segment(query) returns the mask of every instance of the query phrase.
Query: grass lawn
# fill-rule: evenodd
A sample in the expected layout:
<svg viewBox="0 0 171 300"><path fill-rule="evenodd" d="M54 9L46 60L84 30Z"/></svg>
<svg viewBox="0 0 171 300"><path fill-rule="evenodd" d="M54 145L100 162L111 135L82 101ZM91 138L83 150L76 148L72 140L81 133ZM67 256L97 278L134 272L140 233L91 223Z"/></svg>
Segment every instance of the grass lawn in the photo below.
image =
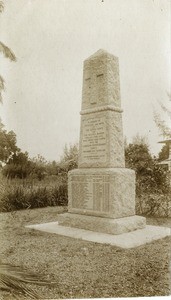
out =
<svg viewBox="0 0 171 300"><path fill-rule="evenodd" d="M58 214L66 211L66 208L58 207L48 207L46 208L20 211L0 214L0 228L1 260L2 262L25 267L28 271L32 271L37 274L43 274L46 278L58 282L53 286L44 285L42 286L32 285L33 289L40 293L44 299L75 298L96 298L119 297L163 296L170 295L170 289L169 259L171 246L171 238L167 237L149 244L132 249L126 250L118 248L113 246L89 242L30 229L23 227L26 225L46 222L57 221ZM148 218L146 223L151 224L171 227L171 219L158 219ZM0 291L0 299L14 299L12 294L4 291Z"/></svg>

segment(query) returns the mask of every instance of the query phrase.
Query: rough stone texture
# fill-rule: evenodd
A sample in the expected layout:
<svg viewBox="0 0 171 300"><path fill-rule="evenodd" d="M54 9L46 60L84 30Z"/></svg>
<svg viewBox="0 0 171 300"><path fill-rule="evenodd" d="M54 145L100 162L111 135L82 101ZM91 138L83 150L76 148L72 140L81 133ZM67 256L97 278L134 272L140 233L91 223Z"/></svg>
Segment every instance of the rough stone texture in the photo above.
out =
<svg viewBox="0 0 171 300"><path fill-rule="evenodd" d="M80 169L74 170L69 172L68 177L68 187L69 207L68 205L69 212L76 213L113 218L118 218L135 215L135 175L134 171L129 169L123 168L103 168L105 169L97 168L92 169Z"/></svg>
<svg viewBox="0 0 171 300"><path fill-rule="evenodd" d="M144 217L136 216L114 219L97 217L91 216L85 216L78 214L64 213L66 214L59 215L58 220L59 225L66 226L68 226L88 230L110 234L120 234L144 228L146 225L146 220Z"/></svg>
<svg viewBox="0 0 171 300"><path fill-rule="evenodd" d="M135 230L131 232L115 235L107 234L99 232L95 232L83 229L74 228L63 226L58 225L58 222L52 222L50 223L31 225L26 226L26 227L46 232L53 233L73 238L80 239L97 243L108 244L126 249L137 247L151 242L171 235L171 230L170 228L155 226L146 226L146 228L142 229Z"/></svg>
<svg viewBox="0 0 171 300"><path fill-rule="evenodd" d="M120 112L115 111L107 109L109 110L85 114L83 114L81 118L80 143L79 158L79 168L104 168L115 168L120 167L120 168L125 166L124 153L124 147L122 127L122 117Z"/></svg>
<svg viewBox="0 0 171 300"><path fill-rule="evenodd" d="M79 168L108 167L112 168L123 167L125 166L124 153L124 147L122 123L119 77L119 67L118 58L110 54L103 50L100 50L84 62L83 83L81 120L80 141L79 161L78 164Z"/></svg>
<svg viewBox="0 0 171 300"><path fill-rule="evenodd" d="M93 107L100 106L108 104L112 104L116 106L116 107L120 107L120 92L119 69L119 63L118 58L101 49L84 61L83 83L82 98L82 110Z"/></svg>
<svg viewBox="0 0 171 300"><path fill-rule="evenodd" d="M74 226L99 232L104 232L117 234L145 227L145 219L141 217L135 216L135 172L125 168L123 131L122 126L122 114L120 94L119 71L119 67L118 58L110 54L103 50L100 50L84 61L83 82L80 139L78 169L69 172L68 187L68 206L69 214L60 217L62 225Z"/></svg>

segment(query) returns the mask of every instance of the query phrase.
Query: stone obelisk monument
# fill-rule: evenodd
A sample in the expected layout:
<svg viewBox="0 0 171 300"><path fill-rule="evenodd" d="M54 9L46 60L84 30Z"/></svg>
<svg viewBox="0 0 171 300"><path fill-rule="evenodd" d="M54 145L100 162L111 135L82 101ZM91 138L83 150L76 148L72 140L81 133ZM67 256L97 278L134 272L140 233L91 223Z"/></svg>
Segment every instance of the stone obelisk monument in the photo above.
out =
<svg viewBox="0 0 171 300"><path fill-rule="evenodd" d="M122 123L122 115L120 91L119 68L118 58L110 54L103 50L99 50L93 55L86 59L84 63L82 100L79 157L78 169L69 172L68 185L68 192L69 202L68 213L61 215L58 224L100 232L114 234L118 234L131 231L145 227L145 217L135 216L135 174L133 170L125 169L124 146Z"/></svg>

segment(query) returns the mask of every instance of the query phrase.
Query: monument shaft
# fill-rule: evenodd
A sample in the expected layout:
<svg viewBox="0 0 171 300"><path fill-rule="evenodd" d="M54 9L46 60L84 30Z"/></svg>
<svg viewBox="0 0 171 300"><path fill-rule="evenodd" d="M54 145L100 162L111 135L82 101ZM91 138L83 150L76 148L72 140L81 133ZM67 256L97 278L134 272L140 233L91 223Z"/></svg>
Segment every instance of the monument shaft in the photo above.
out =
<svg viewBox="0 0 171 300"><path fill-rule="evenodd" d="M104 167L108 168L123 167L125 166L124 156L122 122L120 94L119 69L118 58L113 56L102 50L99 50L96 54L92 56L84 62L83 81L82 103L81 118L80 142L79 153L79 168L83 168Z"/></svg>

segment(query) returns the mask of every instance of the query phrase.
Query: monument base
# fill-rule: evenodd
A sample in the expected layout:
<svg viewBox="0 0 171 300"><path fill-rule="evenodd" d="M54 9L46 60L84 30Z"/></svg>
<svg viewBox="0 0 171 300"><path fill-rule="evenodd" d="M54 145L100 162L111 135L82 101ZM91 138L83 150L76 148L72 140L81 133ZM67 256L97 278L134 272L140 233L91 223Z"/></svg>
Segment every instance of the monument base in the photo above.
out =
<svg viewBox="0 0 171 300"><path fill-rule="evenodd" d="M112 219L133 216L135 215L135 171L125 168L93 168L91 169L77 169L73 170L68 173L68 211L72 213L95 216L110 218Z"/></svg>
<svg viewBox="0 0 171 300"><path fill-rule="evenodd" d="M125 217L116 219L99 217L95 216L91 216L78 214L68 213L63 214L59 215L58 220L59 225L88 230L96 232L98 232L117 235L120 234L130 232L139 229L145 228L146 224L146 218L139 216L134 215L134 216Z"/></svg>

